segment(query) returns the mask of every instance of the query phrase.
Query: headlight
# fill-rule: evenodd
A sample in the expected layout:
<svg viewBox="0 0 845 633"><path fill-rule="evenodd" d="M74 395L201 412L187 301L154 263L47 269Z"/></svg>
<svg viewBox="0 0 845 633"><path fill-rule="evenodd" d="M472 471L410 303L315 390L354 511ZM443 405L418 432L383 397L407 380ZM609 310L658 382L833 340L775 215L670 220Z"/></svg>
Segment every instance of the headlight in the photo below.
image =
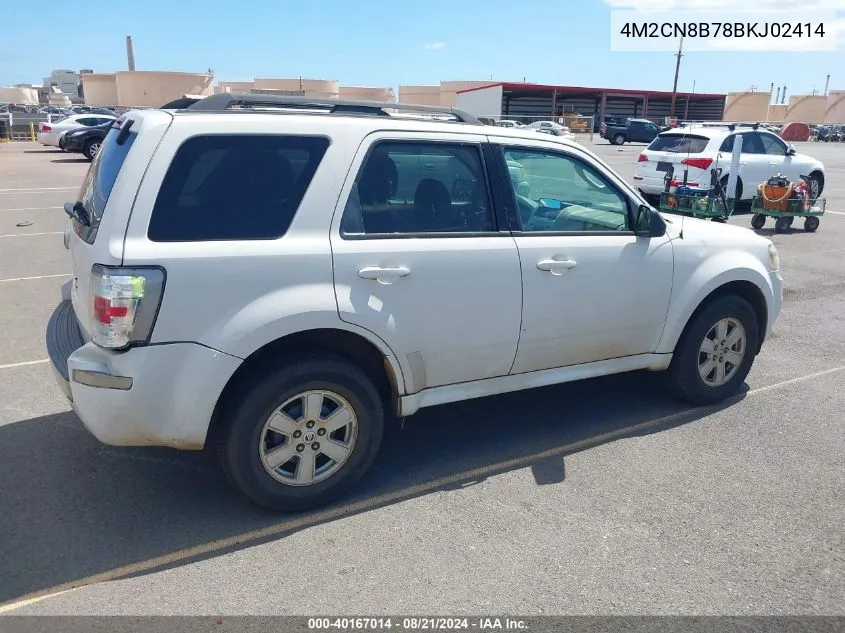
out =
<svg viewBox="0 0 845 633"><path fill-rule="evenodd" d="M779 270L779 258L777 249L773 243L770 243L768 247L768 251L770 259L770 270L775 271Z"/></svg>

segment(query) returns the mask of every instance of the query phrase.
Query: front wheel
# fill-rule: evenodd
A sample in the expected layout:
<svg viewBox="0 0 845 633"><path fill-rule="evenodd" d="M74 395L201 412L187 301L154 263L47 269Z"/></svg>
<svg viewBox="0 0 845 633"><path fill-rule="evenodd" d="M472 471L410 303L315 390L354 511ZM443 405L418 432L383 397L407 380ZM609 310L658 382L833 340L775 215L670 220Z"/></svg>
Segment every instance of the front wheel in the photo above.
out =
<svg viewBox="0 0 845 633"><path fill-rule="evenodd" d="M819 218L816 216L808 216L804 222L804 229L809 232L815 232L819 226L820 222Z"/></svg>
<svg viewBox="0 0 845 633"><path fill-rule="evenodd" d="M613 137L613 144L617 145L621 145L625 143L625 136L621 134L618 134Z"/></svg>
<svg viewBox="0 0 845 633"><path fill-rule="evenodd" d="M381 398L373 383L360 368L338 357L320 354L288 362L232 396L225 415L218 453L222 467L235 487L255 503L277 511L299 511L324 505L345 493L365 474L377 454L382 439L385 416Z"/></svg>
<svg viewBox="0 0 845 633"><path fill-rule="evenodd" d="M753 214L751 221L751 226L756 230L762 229L765 224L766 220L766 216L762 214Z"/></svg>
<svg viewBox="0 0 845 633"><path fill-rule="evenodd" d="M667 375L669 388L678 396L694 405L706 405L720 402L737 393L748 374L754 361L759 341L759 331L757 319L752 306L744 299L735 295L725 295L710 301L690 322L677 345Z"/></svg>

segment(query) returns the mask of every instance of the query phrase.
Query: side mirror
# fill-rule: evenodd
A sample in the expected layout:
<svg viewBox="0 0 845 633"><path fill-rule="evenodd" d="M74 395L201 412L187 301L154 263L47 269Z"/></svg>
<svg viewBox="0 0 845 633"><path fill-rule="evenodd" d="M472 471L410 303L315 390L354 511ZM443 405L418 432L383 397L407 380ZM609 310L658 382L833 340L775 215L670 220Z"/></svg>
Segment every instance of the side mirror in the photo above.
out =
<svg viewBox="0 0 845 633"><path fill-rule="evenodd" d="M657 212L647 205L640 204L637 209L635 225L635 234L639 237L660 237L666 234L666 224Z"/></svg>
<svg viewBox="0 0 845 633"><path fill-rule="evenodd" d="M796 155L797 152L795 147L791 143L788 147L786 154L788 156L792 156Z"/></svg>

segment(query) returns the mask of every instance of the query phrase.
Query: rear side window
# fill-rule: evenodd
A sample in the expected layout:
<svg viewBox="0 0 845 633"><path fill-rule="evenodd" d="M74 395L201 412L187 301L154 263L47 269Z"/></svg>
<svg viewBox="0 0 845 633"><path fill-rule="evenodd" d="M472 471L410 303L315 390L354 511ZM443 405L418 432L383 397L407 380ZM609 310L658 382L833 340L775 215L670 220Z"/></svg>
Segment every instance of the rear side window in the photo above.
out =
<svg viewBox="0 0 845 633"><path fill-rule="evenodd" d="M89 243L94 243L98 226L119 173L137 137L137 133L130 131L122 145L117 143L117 139L120 134L120 129L112 128L106 135L90 167L82 184L77 200L81 202L88 214L92 219L91 224L87 227L75 222L74 227L77 234L82 239Z"/></svg>
<svg viewBox="0 0 845 633"><path fill-rule="evenodd" d="M710 139L703 136L679 134L664 134L656 137L647 148L649 150L687 154L700 153L706 149Z"/></svg>
<svg viewBox="0 0 845 633"><path fill-rule="evenodd" d="M148 239L157 242L179 242L276 239L285 234L329 145L329 139L322 137L259 135L200 135L186 140L178 150L166 174L154 206L148 230Z"/></svg>

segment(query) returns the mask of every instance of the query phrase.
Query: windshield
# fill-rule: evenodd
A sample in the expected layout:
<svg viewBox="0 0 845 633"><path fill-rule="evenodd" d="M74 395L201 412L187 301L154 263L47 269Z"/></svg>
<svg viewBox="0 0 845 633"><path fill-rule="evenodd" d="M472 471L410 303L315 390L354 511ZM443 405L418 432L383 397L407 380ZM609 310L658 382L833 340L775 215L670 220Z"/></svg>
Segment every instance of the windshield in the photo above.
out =
<svg viewBox="0 0 845 633"><path fill-rule="evenodd" d="M89 243L93 243L96 237L97 229L112 190L121 168L137 136L135 132L130 132L124 143L119 145L116 140L122 131L117 128L113 128L107 134L103 141L100 149L92 163L81 186L77 199L82 205L91 221L88 227L75 220L73 222L74 229L79 237Z"/></svg>
<svg viewBox="0 0 845 633"><path fill-rule="evenodd" d="M677 153L700 153L704 151L709 142L709 138L700 136L685 134L661 134L654 139L647 149L653 151L659 151Z"/></svg>

